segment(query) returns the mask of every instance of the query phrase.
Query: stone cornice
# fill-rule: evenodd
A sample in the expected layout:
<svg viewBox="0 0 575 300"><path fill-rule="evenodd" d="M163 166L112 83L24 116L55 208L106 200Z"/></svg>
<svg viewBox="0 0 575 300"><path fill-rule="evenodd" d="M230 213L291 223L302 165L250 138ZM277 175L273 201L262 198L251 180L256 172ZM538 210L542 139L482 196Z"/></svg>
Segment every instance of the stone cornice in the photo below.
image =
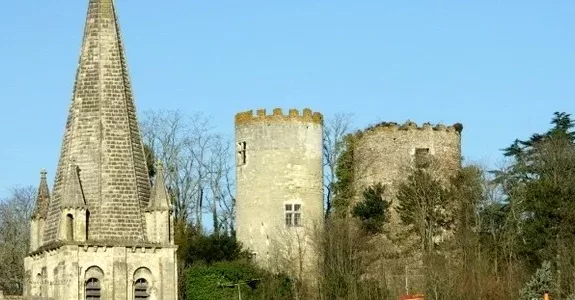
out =
<svg viewBox="0 0 575 300"><path fill-rule="evenodd" d="M125 242L111 241L100 240L96 241L75 242L67 241L58 241L49 243L44 245L40 247L36 250L28 253L28 257L36 256L45 252L53 251L65 246L92 247L109 247L142 248L152 248L156 249L169 248L178 248L177 245L164 244L148 242L137 242L123 241Z"/></svg>

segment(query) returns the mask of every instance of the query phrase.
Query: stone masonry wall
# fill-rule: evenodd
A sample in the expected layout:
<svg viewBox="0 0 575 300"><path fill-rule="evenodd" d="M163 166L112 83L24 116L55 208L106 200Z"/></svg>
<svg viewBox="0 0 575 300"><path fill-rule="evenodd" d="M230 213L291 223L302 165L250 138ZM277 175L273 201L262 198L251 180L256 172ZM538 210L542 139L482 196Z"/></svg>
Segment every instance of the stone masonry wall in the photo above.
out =
<svg viewBox="0 0 575 300"><path fill-rule="evenodd" d="M43 252L26 258L25 263L25 271L31 276L24 292L24 299L32 299L41 295L45 299L72 300L85 299L84 290L84 283L89 279L91 270L98 269L102 271L101 283L102 299L134 299L133 290L133 283L140 278L145 278L151 286L151 299L177 300L177 284L176 247L166 247L162 248L144 247L87 246L68 245L52 250ZM45 278L41 275L45 267Z"/></svg>

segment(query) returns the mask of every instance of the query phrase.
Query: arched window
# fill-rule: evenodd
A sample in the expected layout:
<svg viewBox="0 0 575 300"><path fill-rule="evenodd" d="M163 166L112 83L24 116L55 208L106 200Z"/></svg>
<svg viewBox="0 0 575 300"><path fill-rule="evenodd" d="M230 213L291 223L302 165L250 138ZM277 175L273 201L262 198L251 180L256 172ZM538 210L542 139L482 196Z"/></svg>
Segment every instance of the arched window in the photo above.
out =
<svg viewBox="0 0 575 300"><path fill-rule="evenodd" d="M86 281L86 285L85 290L86 298L84 298L88 300L97 299L101 299L101 290L100 281L95 278L91 278Z"/></svg>
<svg viewBox="0 0 575 300"><path fill-rule="evenodd" d="M136 281L134 289L134 299L149 299L148 288L148 283L145 279L141 278Z"/></svg>
<svg viewBox="0 0 575 300"><path fill-rule="evenodd" d="M66 218L66 228L67 240L73 240L74 238L74 227L73 225L74 219L72 215L73 214L68 214Z"/></svg>

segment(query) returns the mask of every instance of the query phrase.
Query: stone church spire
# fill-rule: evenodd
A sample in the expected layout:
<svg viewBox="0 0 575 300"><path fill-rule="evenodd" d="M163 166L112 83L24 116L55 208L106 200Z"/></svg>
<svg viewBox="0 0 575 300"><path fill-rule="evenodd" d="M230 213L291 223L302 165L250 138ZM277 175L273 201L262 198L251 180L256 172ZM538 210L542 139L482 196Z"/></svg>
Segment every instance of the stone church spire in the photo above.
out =
<svg viewBox="0 0 575 300"><path fill-rule="evenodd" d="M42 173L40 189L36 209L38 218L30 220L30 242L29 253L24 259L25 279L23 289L23 299L56 299L61 300L106 299L122 300L135 299L153 299L176 300L178 293L177 247L174 243L173 218L161 170L156 177L152 198L152 192L124 51L113 0L89 0L83 39L73 92L54 181L54 186L49 196L46 181L46 174ZM51 283L66 281L65 285Z"/></svg>
<svg viewBox="0 0 575 300"><path fill-rule="evenodd" d="M50 200L43 240L44 244L61 240L62 216L66 207L84 205L88 211L89 233L90 240L118 241L127 243L146 241L146 227L143 211L147 206L150 198L150 185L139 126L118 22L113 0L90 0L85 26L84 35L71 104L65 129L59 162L54 183L53 195Z"/></svg>

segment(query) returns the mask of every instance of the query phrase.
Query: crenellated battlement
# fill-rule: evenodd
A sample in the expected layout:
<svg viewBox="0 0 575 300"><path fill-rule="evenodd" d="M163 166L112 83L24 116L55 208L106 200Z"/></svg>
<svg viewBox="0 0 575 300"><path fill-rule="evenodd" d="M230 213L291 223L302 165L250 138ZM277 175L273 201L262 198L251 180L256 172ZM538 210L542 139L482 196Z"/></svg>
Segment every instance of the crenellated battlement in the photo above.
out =
<svg viewBox="0 0 575 300"><path fill-rule="evenodd" d="M253 110L237 113L235 116L235 124L238 125L260 122L308 122L323 125L323 117L321 113L317 112L312 112L312 110L308 108L303 109L301 113L296 109L289 109L288 114L284 114L281 108L274 108L272 114L267 114L266 109L257 109L255 115Z"/></svg>
<svg viewBox="0 0 575 300"><path fill-rule="evenodd" d="M377 130L390 131L408 131L412 130L425 131L439 131L454 132L460 134L463 129L463 125L459 123L454 124L449 126L442 124L432 124L428 122L422 124L421 126L409 120L402 124L394 122L384 122L373 125L369 127L362 131L362 133L372 132Z"/></svg>

